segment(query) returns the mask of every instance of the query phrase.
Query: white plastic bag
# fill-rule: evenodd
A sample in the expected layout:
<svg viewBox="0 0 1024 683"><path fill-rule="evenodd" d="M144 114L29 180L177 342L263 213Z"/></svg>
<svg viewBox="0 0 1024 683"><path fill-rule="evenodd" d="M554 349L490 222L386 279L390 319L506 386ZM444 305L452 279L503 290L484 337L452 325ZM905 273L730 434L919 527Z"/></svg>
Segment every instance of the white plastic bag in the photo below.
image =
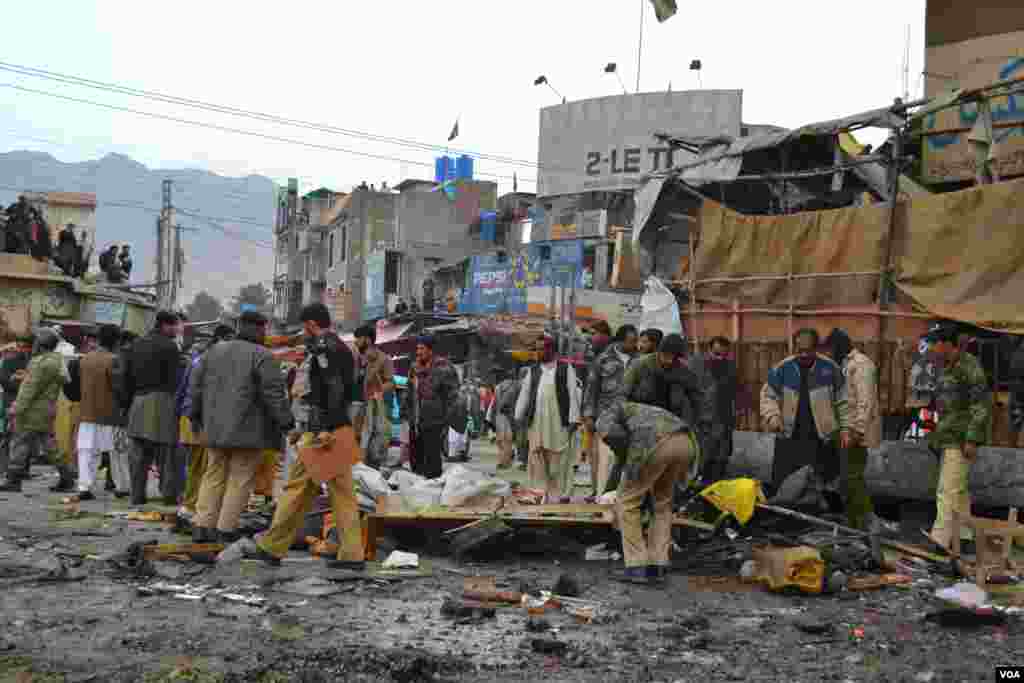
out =
<svg viewBox="0 0 1024 683"><path fill-rule="evenodd" d="M388 481L391 487L396 489L400 492L427 480L425 478L408 470L402 469L398 469L391 473Z"/></svg>
<svg viewBox="0 0 1024 683"><path fill-rule="evenodd" d="M390 494L391 490L387 483L379 471L363 463L358 463L352 467L353 479L356 485L358 492L364 494L372 500L376 500L379 496L385 496Z"/></svg>
<svg viewBox="0 0 1024 683"><path fill-rule="evenodd" d="M485 496L507 496L511 494L511 485L507 481L489 476L482 472L458 465L450 468L443 477L444 487L441 497L441 504L447 507L456 507L464 505L475 498Z"/></svg>
<svg viewBox="0 0 1024 683"><path fill-rule="evenodd" d="M425 509L440 506L444 482L440 478L431 480L425 480L400 490L400 494L402 498L403 508L413 512L419 512Z"/></svg>
<svg viewBox="0 0 1024 683"><path fill-rule="evenodd" d="M661 330L665 335L672 334L684 334L678 304L674 294L664 285L660 279L652 275L645 282L645 291L641 298L642 313L640 329L656 328Z"/></svg>

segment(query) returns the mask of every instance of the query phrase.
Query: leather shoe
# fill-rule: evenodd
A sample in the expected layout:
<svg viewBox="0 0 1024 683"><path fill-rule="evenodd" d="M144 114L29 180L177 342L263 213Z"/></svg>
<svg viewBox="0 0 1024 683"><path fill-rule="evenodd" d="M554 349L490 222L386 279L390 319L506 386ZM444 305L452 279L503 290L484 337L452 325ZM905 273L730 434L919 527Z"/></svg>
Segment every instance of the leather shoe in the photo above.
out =
<svg viewBox="0 0 1024 683"><path fill-rule="evenodd" d="M58 482L49 488L49 492L60 493L66 493L75 492L76 488L76 483L70 480L60 479Z"/></svg>
<svg viewBox="0 0 1024 683"><path fill-rule="evenodd" d="M213 543L218 541L215 530L197 526L192 529L192 539L193 543L200 544Z"/></svg>
<svg viewBox="0 0 1024 683"><path fill-rule="evenodd" d="M244 549L243 556L247 559L259 560L272 567L281 567L281 560L278 558L265 551L257 545L253 544L253 547Z"/></svg>
<svg viewBox="0 0 1024 683"><path fill-rule="evenodd" d="M668 567L660 565L652 565L647 568L648 577L651 583L659 586L667 583L668 579Z"/></svg>
<svg viewBox="0 0 1024 683"><path fill-rule="evenodd" d="M228 532L219 530L215 530L216 537L213 542L218 542L227 545L233 544L242 538L242 534L237 531Z"/></svg>
<svg viewBox="0 0 1024 683"><path fill-rule="evenodd" d="M647 586L651 585L651 581L648 574L648 567L627 567L626 569L614 571L611 576L613 580L624 583Z"/></svg>
<svg viewBox="0 0 1024 683"><path fill-rule="evenodd" d="M366 565L365 561L356 561L340 560L332 558L326 558L325 563L327 568L334 570L365 571Z"/></svg>
<svg viewBox="0 0 1024 683"><path fill-rule="evenodd" d="M0 485L0 492L9 493L22 493L22 481L15 479L9 479Z"/></svg>
<svg viewBox="0 0 1024 683"><path fill-rule="evenodd" d="M90 491L80 491L77 496L77 497L80 502L85 501L91 501L96 499L95 495Z"/></svg>

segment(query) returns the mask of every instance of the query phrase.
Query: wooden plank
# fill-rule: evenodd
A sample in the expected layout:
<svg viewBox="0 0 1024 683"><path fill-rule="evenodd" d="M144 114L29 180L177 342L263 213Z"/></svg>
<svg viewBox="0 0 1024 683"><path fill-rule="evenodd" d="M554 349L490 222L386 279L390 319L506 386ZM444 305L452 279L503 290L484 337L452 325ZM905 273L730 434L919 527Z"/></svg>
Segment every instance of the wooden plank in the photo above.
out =
<svg viewBox="0 0 1024 683"><path fill-rule="evenodd" d="M850 579L846 588L851 591L861 591L874 590L889 586L900 585L906 585L913 582L912 577L900 574L884 574L884 575L855 578Z"/></svg>

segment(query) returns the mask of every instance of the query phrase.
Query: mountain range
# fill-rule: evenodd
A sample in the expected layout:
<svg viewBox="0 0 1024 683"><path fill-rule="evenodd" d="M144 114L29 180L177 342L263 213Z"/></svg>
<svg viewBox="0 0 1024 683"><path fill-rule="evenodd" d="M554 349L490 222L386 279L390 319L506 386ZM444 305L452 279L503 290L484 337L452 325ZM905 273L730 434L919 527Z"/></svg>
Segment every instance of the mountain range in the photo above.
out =
<svg viewBox="0 0 1024 683"><path fill-rule="evenodd" d="M156 226L161 204L162 180L173 180L172 204L178 209L177 222L183 229L182 240L185 257L181 306L189 304L197 292L205 290L227 304L243 285L261 282L269 288L273 273L273 229L275 184L268 177L253 175L234 179L199 169L151 169L123 154L109 154L97 160L74 163L63 163L48 153L32 151L0 152L0 199L6 207L23 191L58 191L95 193L97 197L97 247L91 266L95 269L98 252L113 243L131 245L134 258L133 283L152 282L155 278Z"/></svg>

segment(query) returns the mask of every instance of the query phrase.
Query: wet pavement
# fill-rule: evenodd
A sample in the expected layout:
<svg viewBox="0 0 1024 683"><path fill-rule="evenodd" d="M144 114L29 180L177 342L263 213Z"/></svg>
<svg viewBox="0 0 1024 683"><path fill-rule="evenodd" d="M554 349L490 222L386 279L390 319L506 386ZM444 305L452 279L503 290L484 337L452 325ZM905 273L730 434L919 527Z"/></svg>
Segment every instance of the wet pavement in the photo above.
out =
<svg viewBox="0 0 1024 683"><path fill-rule="evenodd" d="M621 585L608 578L615 562L586 562L578 552L558 552L556 543L541 554L525 555L513 544L485 560L461 564L442 556L422 557L430 575L397 579L344 580L304 553L294 552L279 570L249 561L221 568L171 562L157 562L158 576L140 579L110 572L109 558L137 541L183 542L164 525L104 517L105 512L127 508L107 494L80 506L80 515L71 518L59 495L46 490L53 476L43 467L45 475L29 482L26 495L0 494L0 681L376 681L809 681L988 681L996 664L1024 663L1024 627L1019 619L988 623L949 624L928 617L939 609L930 594L952 580L838 596L788 596L755 591L719 592L677 573L665 589ZM500 590L550 589L563 572L579 582L582 598L603 603L592 623L582 623L560 610L532 617L520 606L478 611L452 618L441 614L445 597L460 596L466 575L493 576ZM208 588L177 593L139 590L160 582ZM325 597L301 595L301 587L333 586L341 590ZM474 466L490 469L491 449L484 445Z"/></svg>

